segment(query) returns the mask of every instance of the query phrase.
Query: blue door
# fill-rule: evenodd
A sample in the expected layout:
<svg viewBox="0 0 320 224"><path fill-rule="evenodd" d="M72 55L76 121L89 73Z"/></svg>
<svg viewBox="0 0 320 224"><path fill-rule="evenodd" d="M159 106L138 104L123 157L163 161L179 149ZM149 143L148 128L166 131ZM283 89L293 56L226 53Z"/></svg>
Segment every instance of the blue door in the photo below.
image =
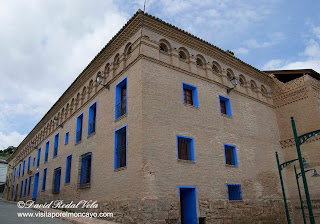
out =
<svg viewBox="0 0 320 224"><path fill-rule="evenodd" d="M37 196L38 187L39 177L39 172L35 174L34 185L33 191L33 195L32 199L35 200L36 200Z"/></svg>
<svg viewBox="0 0 320 224"><path fill-rule="evenodd" d="M180 188L179 186L180 200L181 220L181 224L196 224L198 223L197 216L197 200L196 187L186 187L182 186Z"/></svg>

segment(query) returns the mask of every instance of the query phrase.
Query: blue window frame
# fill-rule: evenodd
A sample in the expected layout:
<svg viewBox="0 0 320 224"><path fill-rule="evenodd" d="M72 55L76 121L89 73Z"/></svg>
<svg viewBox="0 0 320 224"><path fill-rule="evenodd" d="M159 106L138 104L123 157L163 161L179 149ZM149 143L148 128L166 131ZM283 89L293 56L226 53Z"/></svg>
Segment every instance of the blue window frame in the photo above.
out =
<svg viewBox="0 0 320 224"><path fill-rule="evenodd" d="M88 126L88 136L93 133L96 132L96 117L97 105L97 101L93 103L89 108Z"/></svg>
<svg viewBox="0 0 320 224"><path fill-rule="evenodd" d="M24 181L22 179L20 189L20 199L22 197L23 185Z"/></svg>
<svg viewBox="0 0 320 224"><path fill-rule="evenodd" d="M53 193L58 193L60 191L61 175L61 167L57 168L54 171L54 180Z"/></svg>
<svg viewBox="0 0 320 224"><path fill-rule="evenodd" d="M238 166L238 162L237 155L236 147L235 145L225 144L224 145L225 161L225 162L227 165L231 165Z"/></svg>
<svg viewBox="0 0 320 224"><path fill-rule="evenodd" d="M28 190L27 195L31 194L30 193L31 184L32 176L30 176L29 179Z"/></svg>
<svg viewBox="0 0 320 224"><path fill-rule="evenodd" d="M31 157L31 156L29 156L28 159L27 171L28 173L30 169Z"/></svg>
<svg viewBox="0 0 320 224"><path fill-rule="evenodd" d="M178 135L176 136L177 146L177 158L183 160L188 160L195 161L194 142L194 138L190 137L182 136L183 135Z"/></svg>
<svg viewBox="0 0 320 224"><path fill-rule="evenodd" d="M20 162L19 167L18 178L20 178L21 170L21 164Z"/></svg>
<svg viewBox="0 0 320 224"><path fill-rule="evenodd" d="M11 200L13 200L14 186L15 185L12 185L11 198Z"/></svg>
<svg viewBox="0 0 320 224"><path fill-rule="evenodd" d="M81 162L80 179L80 188L82 187L89 186L91 182L91 176L92 158L92 153L90 152L83 155L82 155L80 160Z"/></svg>
<svg viewBox="0 0 320 224"><path fill-rule="evenodd" d="M56 157L58 153L59 139L59 133L58 133L55 135L54 142L53 157Z"/></svg>
<svg viewBox="0 0 320 224"><path fill-rule="evenodd" d="M230 100L229 98L221 95L219 95L219 99L220 111L221 114L225 114L229 116L232 116L232 113Z"/></svg>
<svg viewBox="0 0 320 224"><path fill-rule="evenodd" d="M66 167L65 180L65 184L68 183L70 183L71 179L71 175L72 159L72 154L71 154L67 156L66 161Z"/></svg>
<svg viewBox="0 0 320 224"><path fill-rule="evenodd" d="M16 173L16 168L14 168L14 176L13 181L15 181Z"/></svg>
<svg viewBox="0 0 320 224"><path fill-rule="evenodd" d="M241 187L241 185L239 184L227 184L228 198L230 200L242 200Z"/></svg>
<svg viewBox="0 0 320 224"><path fill-rule="evenodd" d="M44 163L48 161L49 148L50 142L48 141L47 140L46 145L45 152Z"/></svg>
<svg viewBox="0 0 320 224"><path fill-rule="evenodd" d="M199 107L198 94L198 90L197 86L192 85L184 82L182 82L182 86L183 102L186 104L190 104L194 106Z"/></svg>
<svg viewBox="0 0 320 224"><path fill-rule="evenodd" d="M24 190L24 196L26 196L27 186L27 184L28 178L25 179Z"/></svg>
<svg viewBox="0 0 320 224"><path fill-rule="evenodd" d="M38 150L37 164L37 167L39 167L40 163L41 149L40 147Z"/></svg>
<svg viewBox="0 0 320 224"><path fill-rule="evenodd" d="M77 121L76 132L75 143L79 142L80 140L81 142L82 136L83 120L83 113L82 113L77 117Z"/></svg>
<svg viewBox="0 0 320 224"><path fill-rule="evenodd" d="M42 190L45 190L46 186L47 171L47 168L44 168L43 173L42 188Z"/></svg>
<svg viewBox="0 0 320 224"><path fill-rule="evenodd" d="M22 172L22 176L24 176L25 168L25 159L23 162Z"/></svg>
<svg viewBox="0 0 320 224"><path fill-rule="evenodd" d="M119 82L116 86L115 91L115 119L116 119L127 113L127 77L124 78L124 79Z"/></svg>
<svg viewBox="0 0 320 224"><path fill-rule="evenodd" d="M69 141L69 132L66 132L65 137L65 143L66 145Z"/></svg>
<svg viewBox="0 0 320 224"><path fill-rule="evenodd" d="M33 167L35 164L35 156L33 159Z"/></svg>
<svg viewBox="0 0 320 224"><path fill-rule="evenodd" d="M114 157L114 169L117 169L121 167L126 167L127 165L127 125L124 126L116 130L115 131L115 143L114 148L115 146Z"/></svg>

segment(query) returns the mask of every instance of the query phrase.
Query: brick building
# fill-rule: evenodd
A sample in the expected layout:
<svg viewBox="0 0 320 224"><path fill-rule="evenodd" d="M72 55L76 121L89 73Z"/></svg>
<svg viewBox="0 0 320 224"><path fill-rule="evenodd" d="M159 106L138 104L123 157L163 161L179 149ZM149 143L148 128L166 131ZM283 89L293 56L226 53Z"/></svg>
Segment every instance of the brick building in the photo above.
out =
<svg viewBox="0 0 320 224"><path fill-rule="evenodd" d="M8 182L4 196L10 200L22 200L35 199L40 202L62 199L66 201L98 200L100 211L114 212L115 216L113 220L124 223L198 223L253 223L285 223L285 216L275 156L277 150L282 158L280 139L290 138L290 129L285 136L279 128L287 125L286 121L278 127L277 119L291 120L282 116L275 104L273 89L277 83L274 77L256 69L235 57L230 51L224 51L215 46L139 10L90 63L22 142L8 160L9 166L7 178ZM232 83L233 77L240 81L234 89ZM285 158L290 157L285 151Z"/></svg>

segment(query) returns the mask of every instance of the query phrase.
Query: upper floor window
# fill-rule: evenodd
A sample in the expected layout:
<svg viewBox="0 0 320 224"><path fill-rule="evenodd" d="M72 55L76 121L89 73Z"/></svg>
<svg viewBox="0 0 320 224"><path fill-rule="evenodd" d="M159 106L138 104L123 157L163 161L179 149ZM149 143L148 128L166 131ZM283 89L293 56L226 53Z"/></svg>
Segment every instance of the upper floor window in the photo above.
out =
<svg viewBox="0 0 320 224"><path fill-rule="evenodd" d="M23 162L23 166L22 170L23 168L22 172L22 176L24 176L25 168L25 159Z"/></svg>
<svg viewBox="0 0 320 224"><path fill-rule="evenodd" d="M19 171L18 176L20 179L21 169L21 162L19 165Z"/></svg>
<svg viewBox="0 0 320 224"><path fill-rule="evenodd" d="M225 158L225 160L226 164L231 165L238 166L238 161L237 157L236 146L227 144L224 144Z"/></svg>
<svg viewBox="0 0 320 224"><path fill-rule="evenodd" d="M77 117L77 121L76 134L76 139L75 143L76 143L80 141L81 141L82 137L82 133L83 121L83 113L81 114Z"/></svg>
<svg viewBox="0 0 320 224"><path fill-rule="evenodd" d="M219 95L220 110L221 114L225 114L229 116L232 116L231 106L230 99L224 96Z"/></svg>
<svg viewBox="0 0 320 224"><path fill-rule="evenodd" d="M37 163L37 167L39 167L40 163L41 149L40 147L38 150Z"/></svg>
<svg viewBox="0 0 320 224"><path fill-rule="evenodd" d="M115 152L114 165L114 169L127 166L126 155L127 157L127 126L125 126L115 131Z"/></svg>
<svg viewBox="0 0 320 224"><path fill-rule="evenodd" d="M203 67L201 66L203 66L203 62L201 58L197 58L196 61L197 66Z"/></svg>
<svg viewBox="0 0 320 224"><path fill-rule="evenodd" d="M239 184L227 184L228 195L228 199L231 200L242 200L241 187L241 185Z"/></svg>
<svg viewBox="0 0 320 224"><path fill-rule="evenodd" d="M66 132L65 137L65 143L66 145L69 141L69 132Z"/></svg>
<svg viewBox="0 0 320 224"><path fill-rule="evenodd" d="M186 53L182 51L179 51L179 58L185 60L187 59Z"/></svg>
<svg viewBox="0 0 320 224"><path fill-rule="evenodd" d="M61 174L61 167L59 167L60 168L56 168L54 171L53 184L53 190L52 188L53 193L58 193L60 190Z"/></svg>
<svg viewBox="0 0 320 224"><path fill-rule="evenodd" d="M188 137L179 135L177 135L177 151L178 159L184 160L188 160L195 161L194 144L194 140L192 137Z"/></svg>
<svg viewBox="0 0 320 224"><path fill-rule="evenodd" d="M43 171L43 175L42 186L42 190L45 190L46 186L47 171L47 169L46 167Z"/></svg>
<svg viewBox="0 0 320 224"><path fill-rule="evenodd" d="M93 103L89 108L88 126L88 135L89 135L95 132L96 130L96 116L97 102Z"/></svg>
<svg viewBox="0 0 320 224"><path fill-rule="evenodd" d="M59 134L58 132L55 136L54 140L54 144L53 157L57 156L58 152L59 138Z"/></svg>
<svg viewBox="0 0 320 224"><path fill-rule="evenodd" d="M33 159L33 167L35 164L35 156Z"/></svg>
<svg viewBox="0 0 320 224"><path fill-rule="evenodd" d="M115 119L116 119L127 113L127 77L126 77L116 85L115 102Z"/></svg>
<svg viewBox="0 0 320 224"><path fill-rule="evenodd" d="M44 163L48 161L49 147L49 141L47 141L45 151Z"/></svg>
<svg viewBox="0 0 320 224"><path fill-rule="evenodd" d="M70 183L71 177L71 171L72 159L72 155L71 153L68 157L67 155L66 162L66 168L65 179L65 183Z"/></svg>
<svg viewBox="0 0 320 224"><path fill-rule="evenodd" d="M28 173L30 169L31 157L31 156L29 156L28 159L27 171Z"/></svg>
<svg viewBox="0 0 320 224"><path fill-rule="evenodd" d="M92 157L92 153L87 153L83 155L82 155L80 159L81 164L80 175L80 184L79 186L80 188L90 186L91 180L91 175Z"/></svg>
<svg viewBox="0 0 320 224"><path fill-rule="evenodd" d="M160 51L164 52L168 52L168 48L166 44L162 43L161 42L159 46L160 50Z"/></svg>
<svg viewBox="0 0 320 224"><path fill-rule="evenodd" d="M186 104L188 104L199 107L198 98L198 91L196 86L192 85L182 82L183 98L183 102Z"/></svg>

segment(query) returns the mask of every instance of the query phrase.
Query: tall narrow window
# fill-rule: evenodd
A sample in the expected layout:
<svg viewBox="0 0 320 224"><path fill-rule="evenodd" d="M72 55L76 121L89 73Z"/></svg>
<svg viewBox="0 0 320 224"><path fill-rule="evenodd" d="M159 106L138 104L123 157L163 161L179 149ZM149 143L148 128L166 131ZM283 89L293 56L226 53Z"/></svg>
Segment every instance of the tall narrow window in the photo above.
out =
<svg viewBox="0 0 320 224"><path fill-rule="evenodd" d="M23 185L24 181L22 179L20 189L20 199L22 197Z"/></svg>
<svg viewBox="0 0 320 224"><path fill-rule="evenodd" d="M14 186L15 185L12 185L11 198L11 200L13 200Z"/></svg>
<svg viewBox="0 0 320 224"><path fill-rule="evenodd" d="M53 193L58 193L60 190L61 173L61 167L57 168L54 171L53 187L53 189L52 187Z"/></svg>
<svg viewBox="0 0 320 224"><path fill-rule="evenodd" d="M188 160L195 161L194 148L194 143L193 138L189 137L188 137L177 135L177 149L178 159L184 160Z"/></svg>
<svg viewBox="0 0 320 224"><path fill-rule="evenodd" d="M44 163L48 161L49 147L49 141L47 141L45 151Z"/></svg>
<svg viewBox="0 0 320 224"><path fill-rule="evenodd" d="M45 190L46 186L47 171L47 169L46 167L43 171L43 175L42 186L42 190Z"/></svg>
<svg viewBox="0 0 320 224"><path fill-rule="evenodd" d="M35 156L33 159L33 167L35 164Z"/></svg>
<svg viewBox="0 0 320 224"><path fill-rule="evenodd" d="M183 98L183 102L186 104L188 104L199 107L198 98L198 91L196 86L192 85L182 82Z"/></svg>
<svg viewBox="0 0 320 224"><path fill-rule="evenodd" d="M66 168L65 179L65 183L70 183L71 177L71 171L72 159L72 155L71 153L68 157L67 155L66 162Z"/></svg>
<svg viewBox="0 0 320 224"><path fill-rule="evenodd" d="M54 144L53 157L57 156L58 152L59 138L59 134L58 132L55 136L54 140Z"/></svg>
<svg viewBox="0 0 320 224"><path fill-rule="evenodd" d="M116 85L115 102L115 119L116 119L127 113L127 77L126 77Z"/></svg>
<svg viewBox="0 0 320 224"><path fill-rule="evenodd" d="M69 141L69 132L66 132L65 137L65 143L66 145Z"/></svg>
<svg viewBox="0 0 320 224"><path fill-rule="evenodd" d="M228 199L231 200L242 200L241 187L241 185L239 184L227 184L228 195Z"/></svg>
<svg viewBox="0 0 320 224"><path fill-rule="evenodd" d="M26 196L27 188L27 184L28 178L25 179L24 188L24 196Z"/></svg>
<svg viewBox="0 0 320 224"><path fill-rule="evenodd" d="M76 139L75 143L79 142L79 140L80 142L82 138L82 134L83 118L83 113L81 114L77 117L77 121L76 134Z"/></svg>
<svg viewBox="0 0 320 224"><path fill-rule="evenodd" d="M37 167L39 167L40 163L41 149L40 147L38 150L37 164Z"/></svg>
<svg viewBox="0 0 320 224"><path fill-rule="evenodd" d="M227 144L224 144L225 154L225 160L226 164L231 165L237 166L238 164L236 149L236 146Z"/></svg>
<svg viewBox="0 0 320 224"><path fill-rule="evenodd" d="M232 116L231 106L230 99L226 97L219 95L220 110L221 114L225 114L229 116Z"/></svg>
<svg viewBox="0 0 320 224"><path fill-rule="evenodd" d="M115 160L114 169L120 168L121 167L125 167L127 164L126 158L127 154L127 133L126 126L123 127L115 131Z"/></svg>
<svg viewBox="0 0 320 224"><path fill-rule="evenodd" d="M22 175L23 176L24 176L25 168L25 159L23 162Z"/></svg>
<svg viewBox="0 0 320 224"><path fill-rule="evenodd" d="M27 171L28 173L30 169L31 157L31 156L29 156L28 159Z"/></svg>
<svg viewBox="0 0 320 224"><path fill-rule="evenodd" d="M31 186L32 176L30 176L29 179L28 190L28 194L27 192L28 196L30 194L30 190Z"/></svg>
<svg viewBox="0 0 320 224"><path fill-rule="evenodd" d="M95 132L96 130L96 112L97 104L96 102L90 106L89 109L88 126L88 135L89 135Z"/></svg>
<svg viewBox="0 0 320 224"><path fill-rule="evenodd" d="M16 173L16 168L14 168L14 174L13 181L15 181Z"/></svg>
<svg viewBox="0 0 320 224"><path fill-rule="evenodd" d="M81 164L80 177L80 182L79 187L82 188L90 186L91 180L91 175L92 157L92 153L87 153L83 155L82 155L80 159Z"/></svg>
<svg viewBox="0 0 320 224"><path fill-rule="evenodd" d="M21 170L21 162L19 165L19 169L18 178L20 178Z"/></svg>

